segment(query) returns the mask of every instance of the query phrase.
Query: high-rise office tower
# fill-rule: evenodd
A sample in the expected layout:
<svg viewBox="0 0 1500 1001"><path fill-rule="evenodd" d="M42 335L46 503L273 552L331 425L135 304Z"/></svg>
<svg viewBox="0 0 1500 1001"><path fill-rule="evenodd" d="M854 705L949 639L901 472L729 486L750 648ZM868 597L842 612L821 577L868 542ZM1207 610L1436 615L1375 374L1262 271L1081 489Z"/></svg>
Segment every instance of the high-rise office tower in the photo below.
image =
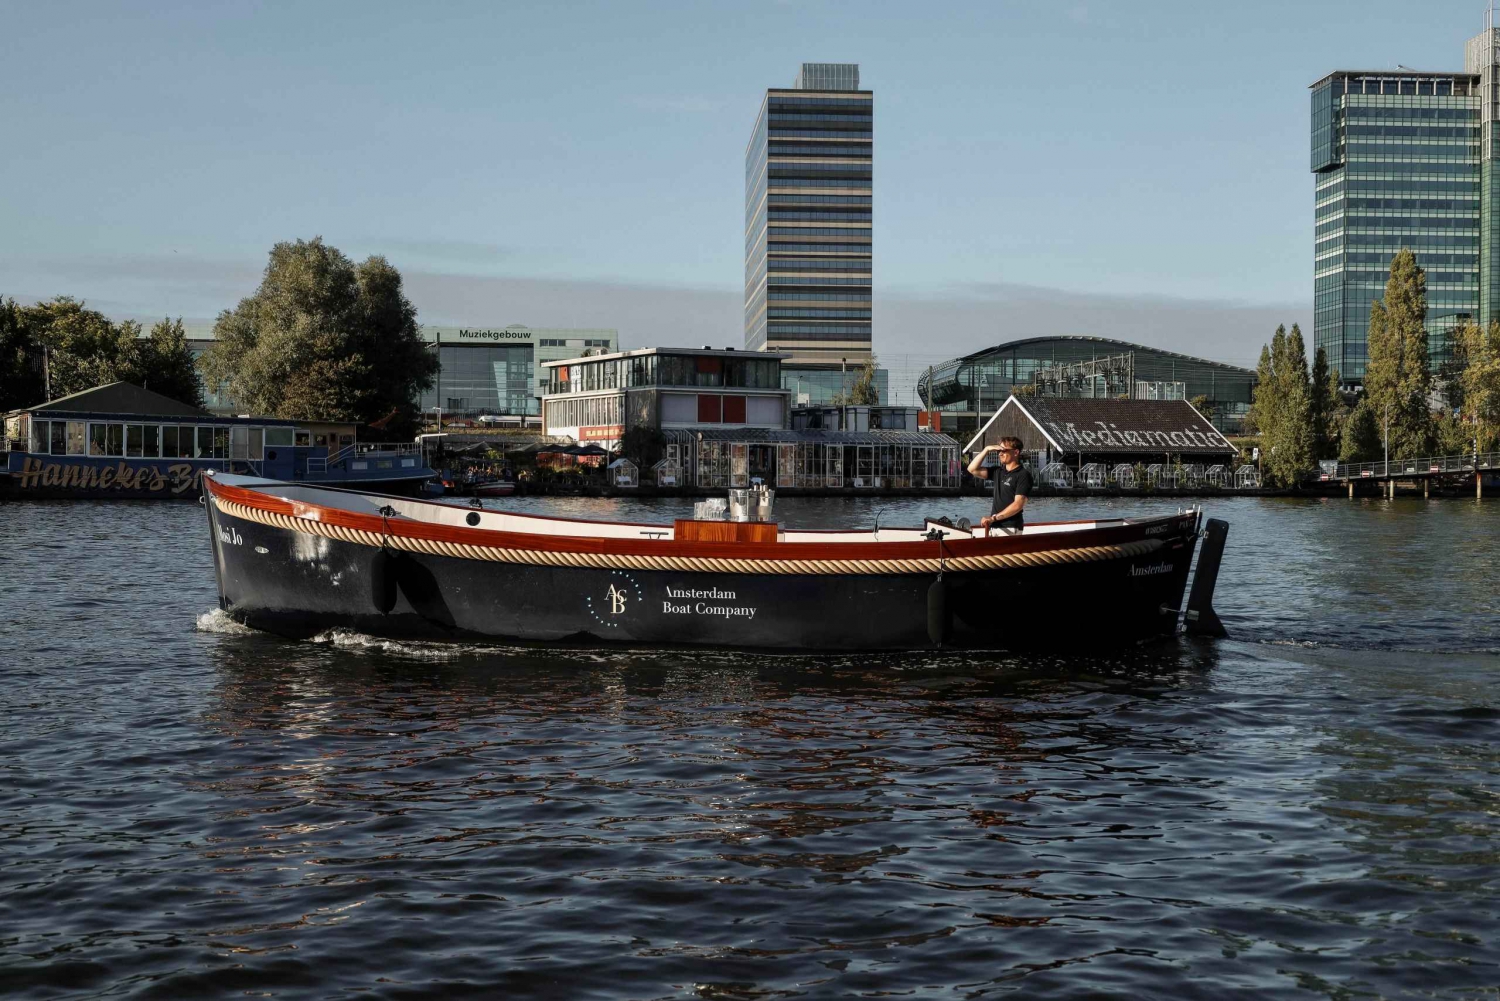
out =
<svg viewBox="0 0 1500 1001"><path fill-rule="evenodd" d="M871 349L872 174L873 92L860 90L857 64L805 63L793 87L767 90L746 152L745 301L745 348L788 353L783 374L793 380L801 369L811 384L819 373L855 369L869 358Z"/></svg>
<svg viewBox="0 0 1500 1001"><path fill-rule="evenodd" d="M1346 385L1360 384L1368 358L1367 331L1372 300L1382 298L1392 256L1409 247L1427 276L1429 361L1435 370L1447 356L1449 332L1460 323L1500 320L1500 176L1496 175L1500 141L1497 87L1500 83L1500 30L1488 22L1484 32L1466 43L1464 72L1338 71L1312 84L1311 168L1315 175L1315 279L1314 346L1324 348Z"/></svg>

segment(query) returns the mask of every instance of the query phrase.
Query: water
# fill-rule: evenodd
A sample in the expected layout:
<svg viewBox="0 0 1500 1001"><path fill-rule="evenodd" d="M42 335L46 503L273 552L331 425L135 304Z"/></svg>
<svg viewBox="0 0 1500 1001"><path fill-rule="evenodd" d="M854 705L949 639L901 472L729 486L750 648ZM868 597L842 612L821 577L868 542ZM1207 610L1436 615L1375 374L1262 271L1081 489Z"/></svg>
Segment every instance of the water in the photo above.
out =
<svg viewBox="0 0 1500 1001"><path fill-rule="evenodd" d="M203 511L196 504L13 504L0 508L0 977L6 997L541 997L602 998L1272 996L1474 998L1500 987L1500 707L1496 695L1500 504L1240 499L1212 505L1233 526L1217 604L1235 638L1097 655L1004 656L795 657L401 644L337 631L301 644L244 631L216 611ZM870 524L879 505L841 501L780 502L788 524ZM536 499L506 505L654 521L687 505ZM1151 502L1037 500L1036 519L1161 509ZM980 500L892 504L885 525L938 513L978 515Z"/></svg>

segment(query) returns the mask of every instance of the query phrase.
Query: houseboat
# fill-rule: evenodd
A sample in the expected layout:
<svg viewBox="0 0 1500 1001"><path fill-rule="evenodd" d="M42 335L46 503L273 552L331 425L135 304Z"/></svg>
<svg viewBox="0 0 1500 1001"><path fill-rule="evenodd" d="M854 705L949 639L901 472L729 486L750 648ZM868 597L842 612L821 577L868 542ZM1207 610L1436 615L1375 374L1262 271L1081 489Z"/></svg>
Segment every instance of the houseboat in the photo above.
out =
<svg viewBox="0 0 1500 1001"><path fill-rule="evenodd" d="M396 492L412 491L435 475L416 444L373 444L354 441L354 425L332 426L269 418L218 416L132 384L117 382L4 415L5 438L0 456L0 498L198 498L204 472L210 470L276 478L285 481L345 486L360 485Z"/></svg>

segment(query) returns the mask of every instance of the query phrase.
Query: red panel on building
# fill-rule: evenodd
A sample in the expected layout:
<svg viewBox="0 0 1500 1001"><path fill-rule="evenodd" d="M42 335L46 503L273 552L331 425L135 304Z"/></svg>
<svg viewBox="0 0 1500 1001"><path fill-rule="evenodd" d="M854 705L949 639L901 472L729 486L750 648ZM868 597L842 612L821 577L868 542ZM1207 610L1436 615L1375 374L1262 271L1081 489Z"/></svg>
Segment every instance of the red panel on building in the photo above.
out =
<svg viewBox="0 0 1500 1001"><path fill-rule="evenodd" d="M698 406L698 422L703 423L722 423L721 396L714 394L701 394L697 396Z"/></svg>
<svg viewBox="0 0 1500 1001"><path fill-rule="evenodd" d="M723 422L729 424L743 424L746 420L746 397L735 395L725 395L723 399Z"/></svg>
<svg viewBox="0 0 1500 1001"><path fill-rule="evenodd" d="M722 373L722 359L714 356L698 356L696 360L696 370L701 373Z"/></svg>

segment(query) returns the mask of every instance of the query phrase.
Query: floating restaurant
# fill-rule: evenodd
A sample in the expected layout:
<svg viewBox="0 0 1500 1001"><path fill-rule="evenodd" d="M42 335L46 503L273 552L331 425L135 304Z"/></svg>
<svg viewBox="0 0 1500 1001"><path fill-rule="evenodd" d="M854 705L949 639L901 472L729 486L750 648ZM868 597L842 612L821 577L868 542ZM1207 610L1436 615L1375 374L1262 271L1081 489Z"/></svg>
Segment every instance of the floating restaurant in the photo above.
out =
<svg viewBox="0 0 1500 1001"><path fill-rule="evenodd" d="M198 498L204 470L212 469L288 481L401 489L415 487L433 476L416 444L357 444L354 424L314 423L258 417L222 417L129 383L116 382L4 415L5 436L0 453L0 496L35 498Z"/></svg>

